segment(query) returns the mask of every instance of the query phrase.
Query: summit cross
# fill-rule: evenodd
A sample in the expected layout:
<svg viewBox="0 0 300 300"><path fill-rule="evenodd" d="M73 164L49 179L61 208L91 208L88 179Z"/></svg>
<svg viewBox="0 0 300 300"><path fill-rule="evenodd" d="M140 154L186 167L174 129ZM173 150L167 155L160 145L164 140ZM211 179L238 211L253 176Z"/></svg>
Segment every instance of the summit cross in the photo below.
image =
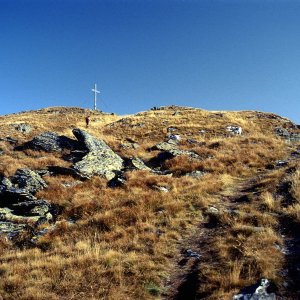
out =
<svg viewBox="0 0 300 300"><path fill-rule="evenodd" d="M100 91L97 90L97 86L95 83L94 87L95 88L91 90L94 92L94 110L97 110L97 94L100 94Z"/></svg>

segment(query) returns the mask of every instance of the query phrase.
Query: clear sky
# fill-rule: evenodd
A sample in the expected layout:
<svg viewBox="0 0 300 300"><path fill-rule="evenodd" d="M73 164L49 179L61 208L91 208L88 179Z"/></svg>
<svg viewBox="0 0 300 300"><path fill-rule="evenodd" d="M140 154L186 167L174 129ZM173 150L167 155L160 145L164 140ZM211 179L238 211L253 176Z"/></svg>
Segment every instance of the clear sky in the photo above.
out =
<svg viewBox="0 0 300 300"><path fill-rule="evenodd" d="M92 107L93 103L92 87L95 82L101 90L98 107L104 111L122 114L132 113L163 105L183 105L212 110L257 110L278 113L300 124L300 0L200 0L196 1L156 0L109 0L0 0L0 114L52 106L69 106Z"/></svg>

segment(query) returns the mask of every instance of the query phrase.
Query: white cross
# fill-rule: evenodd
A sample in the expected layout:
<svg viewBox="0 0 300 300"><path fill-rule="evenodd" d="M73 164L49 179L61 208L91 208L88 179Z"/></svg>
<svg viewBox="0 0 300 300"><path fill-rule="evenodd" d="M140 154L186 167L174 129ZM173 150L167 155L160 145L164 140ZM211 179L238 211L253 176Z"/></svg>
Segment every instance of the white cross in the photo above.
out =
<svg viewBox="0 0 300 300"><path fill-rule="evenodd" d="M100 91L97 90L97 86L95 83L94 87L95 88L91 90L94 92L94 110L98 109L97 108L97 93L100 94Z"/></svg>

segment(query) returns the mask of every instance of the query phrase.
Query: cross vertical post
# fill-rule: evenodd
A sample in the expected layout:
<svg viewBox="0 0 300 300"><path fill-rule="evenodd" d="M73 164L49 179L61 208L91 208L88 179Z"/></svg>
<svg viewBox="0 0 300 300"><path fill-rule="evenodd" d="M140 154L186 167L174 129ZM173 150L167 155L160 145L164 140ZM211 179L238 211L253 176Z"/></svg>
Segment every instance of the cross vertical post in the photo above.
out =
<svg viewBox="0 0 300 300"><path fill-rule="evenodd" d="M94 87L95 88L91 90L94 92L94 110L97 110L97 94L100 94L100 91L97 90L97 86L95 82Z"/></svg>

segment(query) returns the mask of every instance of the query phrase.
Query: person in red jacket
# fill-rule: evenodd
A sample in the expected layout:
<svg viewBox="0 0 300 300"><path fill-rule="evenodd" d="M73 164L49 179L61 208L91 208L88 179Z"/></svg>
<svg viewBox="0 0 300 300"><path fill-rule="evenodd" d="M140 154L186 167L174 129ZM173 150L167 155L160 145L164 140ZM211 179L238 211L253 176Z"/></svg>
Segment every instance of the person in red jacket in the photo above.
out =
<svg viewBox="0 0 300 300"><path fill-rule="evenodd" d="M86 128L88 128L90 121L90 116L88 116L85 118L86 124Z"/></svg>

